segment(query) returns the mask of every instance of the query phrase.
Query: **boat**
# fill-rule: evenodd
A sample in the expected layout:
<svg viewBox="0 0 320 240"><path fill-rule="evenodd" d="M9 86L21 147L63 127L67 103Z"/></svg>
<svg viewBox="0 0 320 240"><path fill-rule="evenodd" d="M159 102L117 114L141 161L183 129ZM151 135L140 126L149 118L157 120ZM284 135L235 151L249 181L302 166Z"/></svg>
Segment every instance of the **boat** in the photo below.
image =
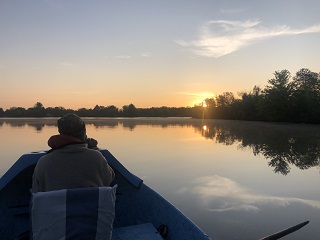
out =
<svg viewBox="0 0 320 240"><path fill-rule="evenodd" d="M115 171L115 178L112 185L117 186L116 194L115 217L113 224L112 240L210 240L211 238L207 235L183 213L155 191L146 185L142 180L127 169L107 150L100 150L110 165ZM0 240L19 240L28 239L30 228L30 208L32 177L34 169L39 159L48 152L44 151L40 152L35 152L22 155L4 175L0 179ZM259 239L262 240L275 240L292 233L307 225L310 221L306 221L299 224Z"/></svg>
<svg viewBox="0 0 320 240"><path fill-rule="evenodd" d="M109 165L114 169L116 174L112 185L117 185L116 201L115 208L115 218L113 224L113 229L112 240L127 240L131 239L144 240L209 240L210 238L194 223L185 215L169 202L155 191L146 185L142 180L127 169L107 150L101 150L101 152L108 161ZM32 175L38 160L47 152L43 151L41 152L35 152L22 155L4 175L0 178L0 240L24 239L30 230L30 215L29 210L31 195Z"/></svg>

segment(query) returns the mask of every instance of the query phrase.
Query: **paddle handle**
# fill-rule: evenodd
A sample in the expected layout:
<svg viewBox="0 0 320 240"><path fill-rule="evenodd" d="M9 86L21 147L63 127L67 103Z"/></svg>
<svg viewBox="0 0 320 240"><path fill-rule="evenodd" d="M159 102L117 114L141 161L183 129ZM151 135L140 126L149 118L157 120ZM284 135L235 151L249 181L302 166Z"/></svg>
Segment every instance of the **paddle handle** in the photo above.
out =
<svg viewBox="0 0 320 240"><path fill-rule="evenodd" d="M281 238L289 234L298 230L303 227L309 223L309 221L304 221L306 222L303 222L299 224L289 228L285 229L281 231L268 236L260 239L261 240L276 240Z"/></svg>

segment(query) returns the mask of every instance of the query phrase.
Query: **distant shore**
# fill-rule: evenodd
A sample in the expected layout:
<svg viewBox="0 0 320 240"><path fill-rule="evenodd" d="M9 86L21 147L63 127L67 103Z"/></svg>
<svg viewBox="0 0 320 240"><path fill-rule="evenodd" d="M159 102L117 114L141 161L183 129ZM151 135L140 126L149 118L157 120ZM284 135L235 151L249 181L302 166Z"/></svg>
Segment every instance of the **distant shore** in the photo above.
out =
<svg viewBox="0 0 320 240"><path fill-rule="evenodd" d="M272 122L305 123L320 124L320 74L305 68L301 68L292 79L289 70L283 70L274 72L274 78L267 81L268 85L263 89L258 86L254 86L251 92L247 92L239 93L240 98L236 98L232 92L225 92L215 97L204 99L201 104L190 107L165 107L138 108L133 104L125 105L120 109L113 105L105 106L101 106L97 105L93 108L88 109L82 108L75 110L62 107L51 107L45 108L42 103L38 102L32 107L26 109L22 107L12 107L6 110L0 109L0 117L60 117L68 113L74 113L82 117L188 117L204 119L217 119Z"/></svg>

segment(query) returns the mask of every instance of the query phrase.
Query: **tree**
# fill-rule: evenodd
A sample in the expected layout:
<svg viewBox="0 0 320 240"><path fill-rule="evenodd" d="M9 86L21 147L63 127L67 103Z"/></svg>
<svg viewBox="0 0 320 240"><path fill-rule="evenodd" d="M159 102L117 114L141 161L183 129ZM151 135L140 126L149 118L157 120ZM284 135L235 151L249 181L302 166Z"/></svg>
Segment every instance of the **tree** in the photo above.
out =
<svg viewBox="0 0 320 240"><path fill-rule="evenodd" d="M30 117L45 117L46 115L46 111L42 103L38 102L34 105L34 107L32 108L28 108L27 111L27 116Z"/></svg>
<svg viewBox="0 0 320 240"><path fill-rule="evenodd" d="M8 117L25 117L26 110L24 109L26 108L18 107L11 107L11 108L6 110L5 112L5 116Z"/></svg>
<svg viewBox="0 0 320 240"><path fill-rule="evenodd" d="M111 106L106 106L108 107L104 108L104 116L107 117L117 117L119 113L119 109L115 106L113 105L109 105Z"/></svg>
<svg viewBox="0 0 320 240"><path fill-rule="evenodd" d="M4 112L3 108L0 108L0 117L4 117Z"/></svg>
<svg viewBox="0 0 320 240"><path fill-rule="evenodd" d="M240 94L241 98L241 100L239 104L238 115L239 113L238 117L242 120L259 120L261 119L259 109L259 105L261 101L262 98L261 91L260 87L256 86L255 85L252 91L253 92L248 92L242 93Z"/></svg>
<svg viewBox="0 0 320 240"><path fill-rule="evenodd" d="M216 108L213 114L215 118L229 119L233 119L235 115L234 110L233 112L233 107L236 102L236 100L233 93L231 92L225 92L222 94L217 96L216 99Z"/></svg>
<svg viewBox="0 0 320 240"><path fill-rule="evenodd" d="M265 87L263 91L264 97L261 107L263 108L259 110L263 112L265 120L272 121L289 121L292 116L292 110L291 97L293 93L293 85L290 81L291 75L288 70L283 70L281 71L275 71L273 79L268 80L269 85Z"/></svg>
<svg viewBox="0 0 320 240"><path fill-rule="evenodd" d="M136 107L131 103L132 104L123 106L122 111L124 117L136 117L138 115L138 111Z"/></svg>
<svg viewBox="0 0 320 240"><path fill-rule="evenodd" d="M90 115L89 111L85 108L80 108L77 110L77 114L82 117L86 117L90 116Z"/></svg>
<svg viewBox="0 0 320 240"><path fill-rule="evenodd" d="M229 107L235 102L235 98L233 93L231 92L225 92L222 94L217 96L216 101L217 107Z"/></svg>
<svg viewBox="0 0 320 240"><path fill-rule="evenodd" d="M49 117L61 117L67 113L69 111L64 108L65 107L60 106L58 107L51 108L53 107L46 108L46 115Z"/></svg>
<svg viewBox="0 0 320 240"><path fill-rule="evenodd" d="M42 103L38 102L34 105L35 110L36 109L43 109L44 107Z"/></svg>
<svg viewBox="0 0 320 240"><path fill-rule="evenodd" d="M208 98L204 100L205 103L208 108L213 108L217 106L217 104L215 98Z"/></svg>
<svg viewBox="0 0 320 240"><path fill-rule="evenodd" d="M319 94L320 88L320 82L319 73L313 72L306 68L301 68L296 74L294 78L293 76L293 83L295 87L296 90L307 91L314 92L318 92Z"/></svg>
<svg viewBox="0 0 320 240"><path fill-rule="evenodd" d="M298 71L293 79L293 83L295 90L293 97L294 105L294 110L296 114L296 122L319 123L320 121L320 75L305 68L303 68Z"/></svg>
<svg viewBox="0 0 320 240"><path fill-rule="evenodd" d="M208 98L204 100L202 104L199 106L201 106L198 111L200 110L202 113L202 118L213 118L215 117L215 113L217 105L216 99L213 96L212 98ZM204 104L205 102L205 106Z"/></svg>
<svg viewBox="0 0 320 240"><path fill-rule="evenodd" d="M103 106L96 105L92 111L93 116L100 117L117 117L118 115L118 108L117 108L113 105L105 107Z"/></svg>

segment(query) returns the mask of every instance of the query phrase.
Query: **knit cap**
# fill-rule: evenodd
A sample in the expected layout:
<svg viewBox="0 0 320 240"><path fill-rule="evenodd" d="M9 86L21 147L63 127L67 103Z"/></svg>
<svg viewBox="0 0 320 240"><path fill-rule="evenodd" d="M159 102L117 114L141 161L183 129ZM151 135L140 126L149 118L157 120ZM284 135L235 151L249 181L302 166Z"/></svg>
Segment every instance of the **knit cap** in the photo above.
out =
<svg viewBox="0 0 320 240"><path fill-rule="evenodd" d="M86 130L84 121L77 115L75 114L67 114L59 119L58 122L58 130L60 134L65 135L72 136L84 141L86 136Z"/></svg>

